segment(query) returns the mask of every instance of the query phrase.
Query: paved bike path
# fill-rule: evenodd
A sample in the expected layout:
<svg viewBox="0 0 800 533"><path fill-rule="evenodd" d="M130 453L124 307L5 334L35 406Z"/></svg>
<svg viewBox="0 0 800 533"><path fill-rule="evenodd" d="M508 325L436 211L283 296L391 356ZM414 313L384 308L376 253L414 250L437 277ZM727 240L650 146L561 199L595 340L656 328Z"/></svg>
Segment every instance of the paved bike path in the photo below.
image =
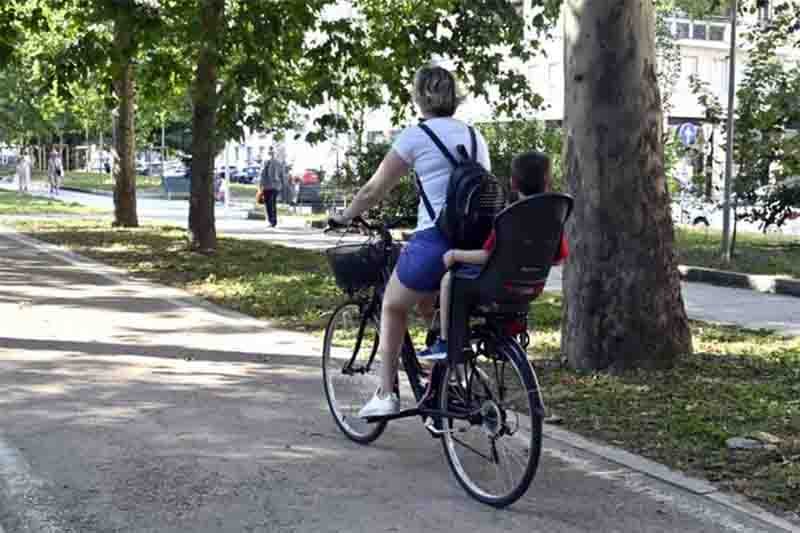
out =
<svg viewBox="0 0 800 533"><path fill-rule="evenodd" d="M755 518L705 495L672 485L597 455L548 438L539 472L528 494L511 508L500 512L474 502L461 490L448 468L439 443L428 436L417 419L393 422L382 438L370 447L355 446L340 434L328 412L320 382L318 338L276 330L268 324L209 306L179 291L131 279L99 264L57 255L0 232L0 386L4 392L0 414L0 527L9 532L205 531L334 532L526 531L545 532L767 532L788 530Z"/></svg>

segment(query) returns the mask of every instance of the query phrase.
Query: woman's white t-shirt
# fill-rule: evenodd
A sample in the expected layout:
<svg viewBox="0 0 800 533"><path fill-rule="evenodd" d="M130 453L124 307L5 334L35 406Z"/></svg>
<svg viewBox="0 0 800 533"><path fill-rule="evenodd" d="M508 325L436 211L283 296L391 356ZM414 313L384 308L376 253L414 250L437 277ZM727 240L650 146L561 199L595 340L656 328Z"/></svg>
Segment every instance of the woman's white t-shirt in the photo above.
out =
<svg viewBox="0 0 800 533"><path fill-rule="evenodd" d="M434 211L438 215L445 203L449 179L454 167L419 125L406 127L398 136L391 147L418 175L425 193ZM456 149L459 144L463 144L471 155L471 141L467 125L459 120L448 117L427 119L424 124L431 129L456 159L460 159ZM488 148L485 140L479 131L475 129L477 145L477 160L487 171L491 170ZM421 198L419 200L416 232L434 227L434 222L431 218Z"/></svg>

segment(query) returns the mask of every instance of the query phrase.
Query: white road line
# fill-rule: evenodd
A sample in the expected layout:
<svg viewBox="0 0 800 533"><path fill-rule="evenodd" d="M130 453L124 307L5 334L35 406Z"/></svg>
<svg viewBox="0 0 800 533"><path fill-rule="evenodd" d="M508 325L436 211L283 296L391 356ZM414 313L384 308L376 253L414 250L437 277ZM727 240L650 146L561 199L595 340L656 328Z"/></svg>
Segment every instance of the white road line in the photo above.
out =
<svg viewBox="0 0 800 533"><path fill-rule="evenodd" d="M61 533L66 530L59 525L59 520L51 514L55 509L51 498L46 493L46 483L32 474L31 470L23 456L0 436L0 495L0 501L4 501L8 505L3 510L20 523L22 531L32 531L46 533ZM0 525L0 533L4 530Z"/></svg>

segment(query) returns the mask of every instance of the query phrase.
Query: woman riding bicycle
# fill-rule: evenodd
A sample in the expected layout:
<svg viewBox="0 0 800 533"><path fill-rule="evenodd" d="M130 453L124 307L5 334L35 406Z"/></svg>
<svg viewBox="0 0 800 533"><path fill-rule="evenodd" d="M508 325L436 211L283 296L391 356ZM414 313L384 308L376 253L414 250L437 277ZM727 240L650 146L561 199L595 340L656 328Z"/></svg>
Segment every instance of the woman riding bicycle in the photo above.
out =
<svg viewBox="0 0 800 533"><path fill-rule="evenodd" d="M381 385L372 398L359 412L360 418L390 415L399 411L399 397L393 392L396 380L399 356L407 328L408 314L414 306L421 304L431 305L445 271L443 256L452 247L439 230L421 201L418 207L417 226L413 237L401 254L385 292L381 311L379 353L382 363ZM384 199L406 174L413 168L435 213L440 212L445 202L448 182L453 169L449 161L419 126L410 126L402 131L372 177L359 191L342 215L331 218L332 225L345 225ZM459 144L470 146L470 135L467 125L452 117L461 101L455 79L451 73L442 67L428 66L419 69L414 78L413 98L429 128L438 136L453 154ZM477 160L487 170L491 170L488 148L483 136L476 130L477 146Z"/></svg>

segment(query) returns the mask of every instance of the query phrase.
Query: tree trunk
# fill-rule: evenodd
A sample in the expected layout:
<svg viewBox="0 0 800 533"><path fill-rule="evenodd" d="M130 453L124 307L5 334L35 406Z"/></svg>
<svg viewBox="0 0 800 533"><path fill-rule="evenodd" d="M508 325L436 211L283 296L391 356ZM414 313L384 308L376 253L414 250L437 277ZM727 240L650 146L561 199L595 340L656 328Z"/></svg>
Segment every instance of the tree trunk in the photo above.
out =
<svg viewBox="0 0 800 533"><path fill-rule="evenodd" d="M218 40L223 30L224 0L204 0L201 5L201 23L202 41L192 93L193 106L192 129L191 192L188 224L191 235L191 248L206 253L213 253L217 244L215 225L213 190L213 169L216 150L217 70L219 58Z"/></svg>
<svg viewBox="0 0 800 533"><path fill-rule="evenodd" d="M115 124L115 136L112 157L113 161L115 218L113 226L138 227L138 222L136 201L135 162L134 98L135 100L134 71L132 56L134 47L132 28L125 17L118 17L114 25L114 45L118 63L114 66L114 89L119 102Z"/></svg>
<svg viewBox="0 0 800 533"><path fill-rule="evenodd" d="M674 237L666 191L662 134L663 117L656 75L654 44L654 9L652 0L567 0L565 12L565 157L568 192L575 197L575 209L567 230L572 254L564 270L564 293L563 348L570 364L576 368L620 371L632 368L668 368L677 356L692 351L691 337L682 297L673 245Z"/></svg>

